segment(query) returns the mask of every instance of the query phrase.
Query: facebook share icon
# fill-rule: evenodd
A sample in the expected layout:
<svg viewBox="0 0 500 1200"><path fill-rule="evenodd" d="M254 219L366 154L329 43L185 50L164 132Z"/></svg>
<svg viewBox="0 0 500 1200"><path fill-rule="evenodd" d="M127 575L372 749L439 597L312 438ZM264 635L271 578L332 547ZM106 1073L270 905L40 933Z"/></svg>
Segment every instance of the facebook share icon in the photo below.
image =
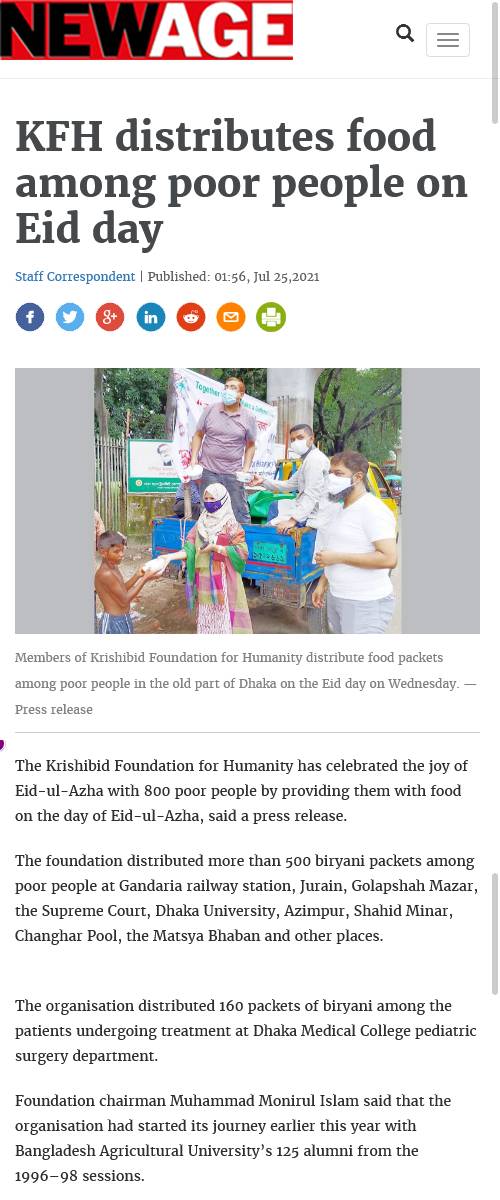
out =
<svg viewBox="0 0 500 1200"><path fill-rule="evenodd" d="M42 308L36 304L28 302L20 306L16 313L16 321L20 328L25 331L33 331L39 329L44 320L44 312Z"/></svg>

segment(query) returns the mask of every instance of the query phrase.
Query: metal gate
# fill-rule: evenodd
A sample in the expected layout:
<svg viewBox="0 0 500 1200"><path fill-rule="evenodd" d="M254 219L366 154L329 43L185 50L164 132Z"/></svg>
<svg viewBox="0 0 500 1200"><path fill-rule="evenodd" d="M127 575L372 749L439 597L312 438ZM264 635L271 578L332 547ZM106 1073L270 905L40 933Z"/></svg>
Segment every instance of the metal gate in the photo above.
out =
<svg viewBox="0 0 500 1200"><path fill-rule="evenodd" d="M114 438L95 436L95 507L99 513L107 530L120 530L126 533L127 515L127 444L125 438Z"/></svg>

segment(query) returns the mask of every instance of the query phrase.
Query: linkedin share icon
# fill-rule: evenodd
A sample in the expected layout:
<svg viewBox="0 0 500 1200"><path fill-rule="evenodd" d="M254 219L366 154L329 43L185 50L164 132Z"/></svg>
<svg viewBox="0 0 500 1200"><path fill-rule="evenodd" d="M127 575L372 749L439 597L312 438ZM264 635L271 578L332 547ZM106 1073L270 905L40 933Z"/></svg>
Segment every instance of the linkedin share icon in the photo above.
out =
<svg viewBox="0 0 500 1200"><path fill-rule="evenodd" d="M145 303L138 309L136 318L139 325L144 331L153 332L159 330L164 324L166 315L164 309L159 305L155 303Z"/></svg>

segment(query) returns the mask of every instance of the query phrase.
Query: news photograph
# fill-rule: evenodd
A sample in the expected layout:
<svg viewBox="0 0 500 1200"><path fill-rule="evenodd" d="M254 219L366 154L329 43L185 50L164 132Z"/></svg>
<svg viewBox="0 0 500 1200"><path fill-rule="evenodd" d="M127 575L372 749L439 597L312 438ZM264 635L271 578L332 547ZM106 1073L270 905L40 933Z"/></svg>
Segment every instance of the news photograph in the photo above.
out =
<svg viewBox="0 0 500 1200"><path fill-rule="evenodd" d="M454 463L478 463L479 413L479 372L465 369L426 370L395 367L112 367L106 368L19 368L16 372L16 626L27 633L64 632L101 635L283 635L288 637L382 635L479 629L479 550L477 497L470 496L457 525L455 492L440 485L443 455ZM54 571L49 530L54 524L80 551L71 557L71 571ZM35 510L39 535L27 559L23 529L32 525ZM461 564L463 537L467 540L469 569L465 578ZM37 605L33 604L33 575L41 586Z"/></svg>
<svg viewBox="0 0 500 1200"><path fill-rule="evenodd" d="M160 633L227 634L387 633L399 630L402 477L401 470L401 371L397 369L280 369L222 367L210 369L112 369L95 371L95 503L94 507L96 632L100 634Z"/></svg>

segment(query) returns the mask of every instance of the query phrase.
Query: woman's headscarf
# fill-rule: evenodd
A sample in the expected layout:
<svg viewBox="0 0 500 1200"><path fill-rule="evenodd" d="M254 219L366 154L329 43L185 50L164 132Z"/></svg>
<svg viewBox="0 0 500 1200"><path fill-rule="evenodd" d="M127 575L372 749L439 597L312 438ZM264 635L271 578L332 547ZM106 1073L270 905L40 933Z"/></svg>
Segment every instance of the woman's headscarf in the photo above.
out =
<svg viewBox="0 0 500 1200"><path fill-rule="evenodd" d="M208 485L203 494L203 502L207 493L216 501L222 501L221 507L215 513L209 513L204 507L197 524L198 531L202 539L208 543L214 543L218 535L228 524L237 524L232 507L230 497L226 488L220 483Z"/></svg>

